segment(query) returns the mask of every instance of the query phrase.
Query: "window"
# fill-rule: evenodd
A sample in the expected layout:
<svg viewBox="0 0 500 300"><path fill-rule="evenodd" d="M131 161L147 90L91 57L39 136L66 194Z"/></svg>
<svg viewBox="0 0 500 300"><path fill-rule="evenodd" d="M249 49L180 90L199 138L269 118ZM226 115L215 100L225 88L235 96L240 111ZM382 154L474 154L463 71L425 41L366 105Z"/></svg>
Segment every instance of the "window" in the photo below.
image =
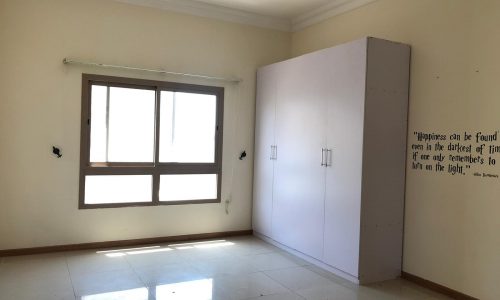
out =
<svg viewBox="0 0 500 300"><path fill-rule="evenodd" d="M82 82L82 126L81 137L80 208L93 208L193 203L211 203L220 202L222 144L223 97L224 88L165 82L84 74Z"/></svg>

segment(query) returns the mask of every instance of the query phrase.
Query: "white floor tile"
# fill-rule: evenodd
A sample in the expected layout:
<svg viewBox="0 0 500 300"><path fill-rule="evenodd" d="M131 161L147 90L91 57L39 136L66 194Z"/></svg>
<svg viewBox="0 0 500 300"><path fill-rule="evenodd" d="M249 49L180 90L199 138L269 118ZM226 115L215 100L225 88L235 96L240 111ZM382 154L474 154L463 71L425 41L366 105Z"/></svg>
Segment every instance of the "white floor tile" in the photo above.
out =
<svg viewBox="0 0 500 300"><path fill-rule="evenodd" d="M76 299L73 292L73 289L70 287L63 289L50 288L46 287L40 288L35 288L25 287L20 289L16 288L17 289L3 288L0 292L0 299L11 300L11 299L16 300L74 300Z"/></svg>
<svg viewBox="0 0 500 300"><path fill-rule="evenodd" d="M406 299L410 300L425 299L433 300L438 299L451 299L447 297L411 283L404 280L392 280L384 282L357 287L363 297L360 298L367 299L373 298L380 299Z"/></svg>
<svg viewBox="0 0 500 300"><path fill-rule="evenodd" d="M329 272L315 265L311 264L303 267L315 273L332 281L341 285L345 286L349 288L357 287L360 286L339 276Z"/></svg>
<svg viewBox="0 0 500 300"><path fill-rule="evenodd" d="M132 270L114 270L116 271L97 272L80 274L78 275L70 275L76 296L85 296L120 291L136 289L145 287L144 283L139 278Z"/></svg>
<svg viewBox="0 0 500 300"><path fill-rule="evenodd" d="M291 260L296 264L300 266L307 266L311 265L311 263L301 258L289 253L285 251L281 251L280 253L285 257Z"/></svg>
<svg viewBox="0 0 500 300"><path fill-rule="evenodd" d="M191 265L196 268L199 272L205 276L212 277L217 275L232 274L247 274L257 272L257 270L254 266L251 260L245 257L228 257L230 258L217 259L202 261L192 262Z"/></svg>
<svg viewBox="0 0 500 300"><path fill-rule="evenodd" d="M319 286L323 286L333 284L333 282L303 267L293 267L295 268L290 268L267 271L264 273L291 290L297 290L310 288Z"/></svg>
<svg viewBox="0 0 500 300"><path fill-rule="evenodd" d="M245 299L270 295L284 293L288 292L288 290L278 283L268 277L264 274L259 272L260 273L256 273L241 275L230 275L215 277L214 280L214 287L218 290L222 291L223 294L227 295L233 299Z"/></svg>
<svg viewBox="0 0 500 300"><path fill-rule="evenodd" d="M57 274L59 275L33 276L17 276L15 272L10 274L12 276L0 278L0 299L4 299L8 300L13 299L17 300L22 299L35 299L50 300L54 299L59 300L73 299L75 298L72 285L66 270L66 275Z"/></svg>
<svg viewBox="0 0 500 300"><path fill-rule="evenodd" d="M252 300L304 300L304 298L291 292L286 292L288 293L283 293L271 295L263 296L264 297L249 298Z"/></svg>
<svg viewBox="0 0 500 300"><path fill-rule="evenodd" d="M158 266L172 264L177 264L185 260L179 256L175 251L171 250L166 252L149 252L133 254L128 254L124 257L129 263L133 267L141 267ZM133 251L129 253L134 253Z"/></svg>
<svg viewBox="0 0 500 300"><path fill-rule="evenodd" d="M231 298L223 293L220 289L215 288L213 279L204 279L189 281L174 283L160 285L150 288L157 300L226 300L230 300Z"/></svg>
<svg viewBox="0 0 500 300"><path fill-rule="evenodd" d="M163 284L167 284L191 281L205 279L208 277L202 275L198 270L189 264L185 263L179 264L174 264L152 267L133 268L138 275L144 284L148 286L155 286Z"/></svg>
<svg viewBox="0 0 500 300"><path fill-rule="evenodd" d="M64 257L41 259L17 260L2 264L0 271L0 282L4 281L8 281L15 277L18 280L41 279L50 278L63 279L69 277L67 265Z"/></svg>
<svg viewBox="0 0 500 300"><path fill-rule="evenodd" d="M78 297L78 300L154 300L154 296L151 295L149 289L145 287L140 287L138 288L134 288L122 290L118 290L109 292L96 293Z"/></svg>
<svg viewBox="0 0 500 300"><path fill-rule="evenodd" d="M296 262L282 254L274 252L274 253L259 254L250 256L249 258L252 262L252 263L256 270L263 271L267 270L271 270L285 268L295 267L300 266Z"/></svg>
<svg viewBox="0 0 500 300"><path fill-rule="evenodd" d="M227 258L232 256L232 254L224 249L180 249L176 252L182 260L189 262L204 261L206 260Z"/></svg>
<svg viewBox="0 0 500 300"><path fill-rule="evenodd" d="M257 238L249 236L207 241L199 241L173 244L136 247L103 251L84 251L0 258L0 300L110 300L157 300L170 299L205 300L231 300L235 299L276 300L443 300L448 298L401 279L364 286L357 285L313 265Z"/></svg>
<svg viewBox="0 0 500 300"><path fill-rule="evenodd" d="M385 288L378 286L368 285L370 286L358 286L354 288L349 288L345 286L334 283L334 284L329 285L297 290L296 293L308 300L425 300L438 300L451 299L424 289L420 290L419 289L411 290L413 289L403 288L398 290ZM400 285L404 280L392 280L387 283Z"/></svg>
<svg viewBox="0 0 500 300"><path fill-rule="evenodd" d="M357 291L354 291L338 284L333 283L330 285L317 286L312 288L302 289L296 290L295 292L303 297L308 300L356 300L360 299Z"/></svg>
<svg viewBox="0 0 500 300"><path fill-rule="evenodd" d="M118 257L108 256L104 254L99 254L94 253L90 254L75 255L67 257L67 264L71 275L77 275L89 273L96 273L112 271L123 270L130 270L130 266L124 257Z"/></svg>
<svg viewBox="0 0 500 300"><path fill-rule="evenodd" d="M257 240L254 238L237 238L229 240L234 243L234 246L227 248L228 252L235 255L249 255L262 254L276 252L282 252L282 250L274 246L269 244L262 241Z"/></svg>

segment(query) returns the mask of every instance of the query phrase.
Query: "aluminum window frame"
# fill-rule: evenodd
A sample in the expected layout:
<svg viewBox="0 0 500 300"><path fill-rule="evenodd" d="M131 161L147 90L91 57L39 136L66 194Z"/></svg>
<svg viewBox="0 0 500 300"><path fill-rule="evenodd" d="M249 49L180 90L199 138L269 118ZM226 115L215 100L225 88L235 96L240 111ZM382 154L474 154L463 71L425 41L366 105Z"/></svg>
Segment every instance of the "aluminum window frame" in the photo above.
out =
<svg viewBox="0 0 500 300"><path fill-rule="evenodd" d="M79 194L79 209L110 208L144 206L174 205L191 204L221 203L222 163L223 129L224 99L224 87L198 85L172 82L150 80L90 74L82 74L82 91L80 163ZM154 158L152 163L115 162L109 163L90 163L91 109L91 85L100 85L105 86L154 90L156 94L155 99L155 123ZM214 163L175 163L169 162L159 163L160 115L161 91L196 93L216 96L216 125ZM85 179L86 175L152 175L152 202L134 202L91 204L85 203ZM159 201L160 175L169 175L172 174L217 174L217 199L208 199L173 201Z"/></svg>

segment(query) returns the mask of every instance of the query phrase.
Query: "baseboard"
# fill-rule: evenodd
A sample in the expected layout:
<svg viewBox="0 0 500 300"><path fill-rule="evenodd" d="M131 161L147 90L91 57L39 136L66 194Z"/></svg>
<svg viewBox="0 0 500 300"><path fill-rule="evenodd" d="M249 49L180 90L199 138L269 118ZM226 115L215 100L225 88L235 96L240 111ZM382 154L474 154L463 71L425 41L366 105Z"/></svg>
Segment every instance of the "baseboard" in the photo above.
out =
<svg viewBox="0 0 500 300"><path fill-rule="evenodd" d="M461 300L480 300L477 298L475 298L462 293L444 286L425 279L409 273L403 271L400 278L402 278L431 290L435 291L450 297L454 299Z"/></svg>
<svg viewBox="0 0 500 300"><path fill-rule="evenodd" d="M28 255L58 252L107 248L124 247L161 243L165 243L187 241L220 238L235 236L249 235L253 235L253 230L243 230L239 231L233 231L209 233L194 234L173 236L148 238L125 240L111 241L87 243L38 247L30 248L12 249L0 250L0 257Z"/></svg>

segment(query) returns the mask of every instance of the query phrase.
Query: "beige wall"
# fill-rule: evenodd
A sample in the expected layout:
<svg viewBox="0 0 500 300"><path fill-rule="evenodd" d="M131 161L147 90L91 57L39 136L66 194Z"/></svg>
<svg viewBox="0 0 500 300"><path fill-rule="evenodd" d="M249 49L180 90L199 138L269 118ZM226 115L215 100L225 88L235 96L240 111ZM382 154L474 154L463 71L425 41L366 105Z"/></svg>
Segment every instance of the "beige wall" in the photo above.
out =
<svg viewBox="0 0 500 300"><path fill-rule="evenodd" d="M298 55L366 36L372 36L407 43L412 46L412 61L409 121L409 132L419 131L447 133L469 131L491 131L500 129L500 30L500 0L380 0L361 8L333 18L294 34L292 38L292 54ZM407 176L406 213L403 270L482 299L500 299L500 179L485 179L467 175L454 176L408 169ZM488 171L499 174L500 167L488 167ZM415 142L411 133L408 141Z"/></svg>
<svg viewBox="0 0 500 300"><path fill-rule="evenodd" d="M253 146L255 76L256 68L288 57L290 48L290 34L189 16L102 0L0 0L0 249L6 249L199 233L251 229L251 215L252 154L243 162L237 159L240 150L245 149L251 153ZM139 73L64 66L61 61L65 56L114 64L124 64L156 68L161 67L176 71L225 76L238 76L244 80L240 85L226 85L222 200L231 196L230 214L226 216L223 204L213 204L86 210L77 210L78 194L81 88L81 72L95 73L160 80L179 80L179 78ZM60 160L50 156L51 145L62 146L64 156ZM184 79L180 81L203 84L212 82Z"/></svg>

